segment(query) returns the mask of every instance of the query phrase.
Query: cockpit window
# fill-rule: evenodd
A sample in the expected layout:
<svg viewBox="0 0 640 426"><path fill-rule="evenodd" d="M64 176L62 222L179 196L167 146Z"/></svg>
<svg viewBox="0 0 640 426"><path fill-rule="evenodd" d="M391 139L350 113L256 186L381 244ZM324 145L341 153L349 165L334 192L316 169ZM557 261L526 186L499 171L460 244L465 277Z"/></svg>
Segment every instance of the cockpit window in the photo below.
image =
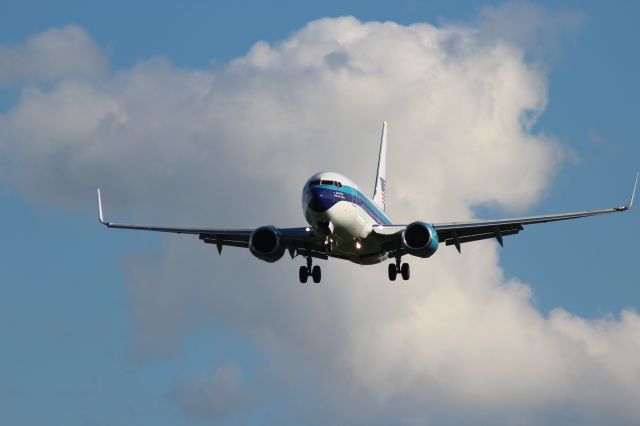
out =
<svg viewBox="0 0 640 426"><path fill-rule="evenodd" d="M333 186L340 188L342 187L342 184L340 182L331 180L322 180L321 179L320 184L324 185Z"/></svg>
<svg viewBox="0 0 640 426"><path fill-rule="evenodd" d="M337 181L330 180L326 180L322 179L324 180L314 180L309 182L309 186L325 185L330 186L335 186L339 188L342 188L342 183Z"/></svg>

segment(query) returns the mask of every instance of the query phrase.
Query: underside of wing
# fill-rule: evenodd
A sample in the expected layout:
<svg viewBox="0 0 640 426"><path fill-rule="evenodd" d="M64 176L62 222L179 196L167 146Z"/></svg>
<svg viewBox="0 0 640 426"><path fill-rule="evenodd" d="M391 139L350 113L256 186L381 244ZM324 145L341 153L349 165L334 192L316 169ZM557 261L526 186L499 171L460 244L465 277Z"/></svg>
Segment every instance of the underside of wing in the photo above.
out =
<svg viewBox="0 0 640 426"><path fill-rule="evenodd" d="M622 206L605 209L536 216L494 220L481 220L465 222L441 223L433 225L437 232L441 242L443 242L447 245L454 245L460 252L460 244L475 241L494 238L503 246L503 236L513 235L518 234L527 225L560 221L627 211L632 207L638 180L638 175L636 175L631 197L628 203Z"/></svg>
<svg viewBox="0 0 640 426"><path fill-rule="evenodd" d="M465 222L439 223L431 224L437 233L439 242L448 246L453 245L461 252L460 244L487 239L495 239L503 246L503 237L515 235L524 229L525 225L573 219L615 212L624 211L618 208L602 210L579 212L555 215L536 216L495 220L480 220ZM401 250L401 233L410 225L393 225L387 226L381 225L373 227L373 231L388 249L394 249Z"/></svg>
<svg viewBox="0 0 640 426"><path fill-rule="evenodd" d="M103 224L110 228L148 231L169 233L198 235L200 240L206 243L215 244L219 247L224 246L244 247L245 248L249 247L249 242L253 229L220 229L208 228L186 227L170 227L146 225L123 224L103 221Z"/></svg>
<svg viewBox="0 0 640 426"><path fill-rule="evenodd" d="M272 238L277 239L279 244L290 253L291 257L299 255L326 259L328 257L324 248L323 240L310 227L284 228L278 228L271 226L265 226L255 229L223 229L200 227L184 227L129 224L109 222L104 219L101 194L98 188L99 222L110 228L184 234L198 235L200 240L208 244L215 244L220 254L223 246L228 246L246 248L250 247L252 235L257 231L272 232Z"/></svg>
<svg viewBox="0 0 640 426"><path fill-rule="evenodd" d="M448 224L443 226L436 224L434 226L438 234L440 242L448 245L455 245L458 251L460 251L460 244L487 239L491 239L495 238L502 247L503 243L503 237L517 234L524 229L523 224L516 221L515 222L500 224L494 224L490 223L484 224L479 223L474 226L466 226L458 227Z"/></svg>
<svg viewBox="0 0 640 426"><path fill-rule="evenodd" d="M479 220L464 222L438 223L431 224L438 234L439 242L448 245L453 245L460 251L460 245L464 243L494 238L503 246L503 237L517 234L528 225L574 219L599 215L628 211L633 205L639 175L636 175L630 200L626 205L605 209L526 217L491 220ZM388 240L390 245L393 241L399 241L399 237L408 225L393 225L389 226L376 226L373 230L381 239Z"/></svg>
<svg viewBox="0 0 640 426"><path fill-rule="evenodd" d="M287 228L279 228L268 226L257 229L264 229L280 238L284 247L289 253L292 258L298 255L326 259L328 258L322 239L307 227ZM249 248L251 236L255 230L200 230L203 232L198 232L200 241L210 244L215 244L221 252L221 246L228 246Z"/></svg>

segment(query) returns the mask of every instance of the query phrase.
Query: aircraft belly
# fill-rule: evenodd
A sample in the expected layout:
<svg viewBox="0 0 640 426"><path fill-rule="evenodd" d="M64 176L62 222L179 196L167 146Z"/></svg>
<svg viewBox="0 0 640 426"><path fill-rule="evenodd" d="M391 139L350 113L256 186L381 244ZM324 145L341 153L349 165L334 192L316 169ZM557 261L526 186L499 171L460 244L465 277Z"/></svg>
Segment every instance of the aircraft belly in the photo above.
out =
<svg viewBox="0 0 640 426"><path fill-rule="evenodd" d="M371 230L377 223L362 207L346 200L340 200L320 213L307 208L304 212L309 223L315 227L322 223L330 223L329 227L333 241L332 248L332 253L335 257L342 258L361 265L376 264L388 259L388 255L377 242ZM360 242L360 248L356 248L356 242Z"/></svg>
<svg viewBox="0 0 640 426"><path fill-rule="evenodd" d="M388 259L387 253L382 251L380 246L376 242L370 238L372 226L376 223L367 215L362 214L358 211L363 209L351 203L338 203L327 211L328 215L334 227L334 236L336 240L333 248L333 252L340 257L344 257L353 262L359 264L376 264ZM355 246L357 240L361 245L359 249Z"/></svg>
<svg viewBox="0 0 640 426"><path fill-rule="evenodd" d="M358 208L353 204L348 202L340 202L331 207L327 212L327 216L333 225L336 236L342 240L349 240L353 242L355 238L359 236L360 226L361 226L358 220L356 209Z"/></svg>

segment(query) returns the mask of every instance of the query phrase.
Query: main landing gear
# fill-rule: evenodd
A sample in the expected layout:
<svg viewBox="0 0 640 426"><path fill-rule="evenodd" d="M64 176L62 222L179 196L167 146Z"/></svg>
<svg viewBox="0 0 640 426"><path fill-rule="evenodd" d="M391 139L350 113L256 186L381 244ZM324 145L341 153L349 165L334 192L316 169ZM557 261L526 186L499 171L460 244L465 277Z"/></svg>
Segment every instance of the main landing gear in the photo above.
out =
<svg viewBox="0 0 640 426"><path fill-rule="evenodd" d="M321 271L320 266L316 265L312 267L312 259L309 255L307 258L307 266L301 266L299 269L299 279L301 283L306 283L310 275L312 278L314 283L319 283L321 280Z"/></svg>
<svg viewBox="0 0 640 426"><path fill-rule="evenodd" d="M398 273L400 273L404 281L410 279L410 268L408 263L401 264L401 257L397 255L395 265L394 263L388 264L388 275L390 281L395 281Z"/></svg>

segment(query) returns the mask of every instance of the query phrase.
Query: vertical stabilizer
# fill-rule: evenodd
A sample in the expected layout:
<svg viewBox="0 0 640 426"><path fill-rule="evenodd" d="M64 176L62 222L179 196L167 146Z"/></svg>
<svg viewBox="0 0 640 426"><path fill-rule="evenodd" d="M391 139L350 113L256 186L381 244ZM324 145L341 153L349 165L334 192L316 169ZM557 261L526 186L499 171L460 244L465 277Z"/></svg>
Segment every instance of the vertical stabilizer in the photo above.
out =
<svg viewBox="0 0 640 426"><path fill-rule="evenodd" d="M385 120L383 123L379 155L377 170L373 200L382 211L385 211L386 183L386 164L387 142L387 123Z"/></svg>

